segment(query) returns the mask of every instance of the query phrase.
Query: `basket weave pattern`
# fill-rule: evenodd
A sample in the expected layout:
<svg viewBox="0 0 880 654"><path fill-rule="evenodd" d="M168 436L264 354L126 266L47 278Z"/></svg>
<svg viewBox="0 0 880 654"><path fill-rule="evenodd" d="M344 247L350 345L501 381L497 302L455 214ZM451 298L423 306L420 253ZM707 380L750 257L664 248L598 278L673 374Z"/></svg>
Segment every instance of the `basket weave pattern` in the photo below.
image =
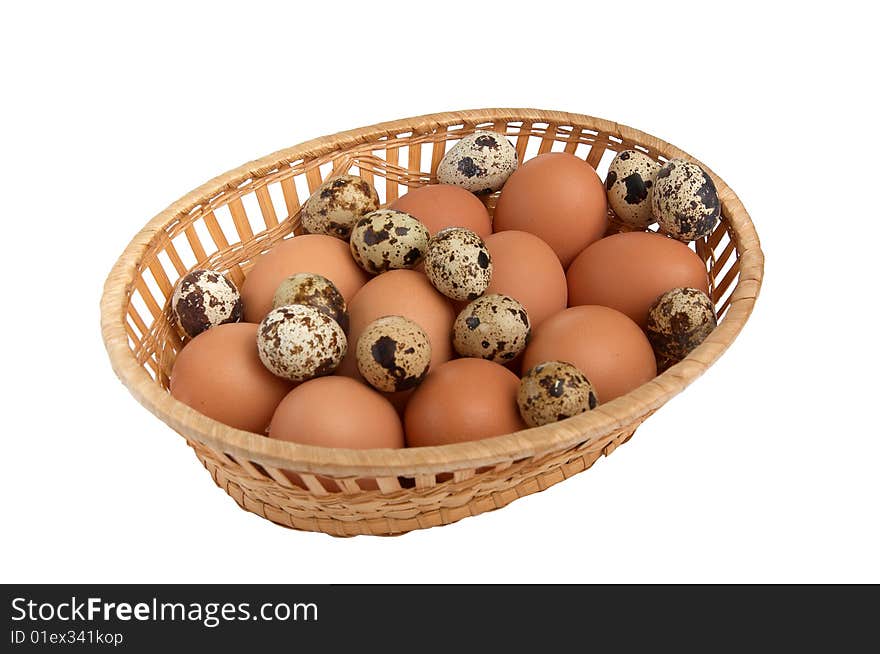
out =
<svg viewBox="0 0 880 654"><path fill-rule="evenodd" d="M328 176L351 172L375 185L383 202L391 202L410 188L436 182L435 172L445 152L461 137L481 128L505 133L516 147L520 161L545 152L566 150L601 170L618 150L639 149L660 162L675 157L696 160L673 146L629 127L583 115L531 109L486 109L428 115L380 124L310 141L254 161L206 183L157 215L131 242L107 278L102 301L102 331L114 371L142 404L185 437L214 479L241 507L284 526L342 536L361 534L394 534L445 524L503 506L582 471L629 439L641 422L710 366L735 338L751 312L763 276L763 255L752 222L733 191L704 165L716 183L723 216L712 235L693 244L706 266L710 292L719 316L719 326L704 343L679 364L634 391L585 414L555 424L472 443L399 450L342 450L292 444L229 428L176 401L167 391L171 367L183 344L172 324L169 302L176 281L193 268L206 267L226 273L239 286L255 260L277 242L298 235L300 205ZM294 486L283 471L296 471L307 488ZM485 199L491 213L498 194ZM379 490L363 490L367 479ZM611 215L611 232L619 229Z"/></svg>

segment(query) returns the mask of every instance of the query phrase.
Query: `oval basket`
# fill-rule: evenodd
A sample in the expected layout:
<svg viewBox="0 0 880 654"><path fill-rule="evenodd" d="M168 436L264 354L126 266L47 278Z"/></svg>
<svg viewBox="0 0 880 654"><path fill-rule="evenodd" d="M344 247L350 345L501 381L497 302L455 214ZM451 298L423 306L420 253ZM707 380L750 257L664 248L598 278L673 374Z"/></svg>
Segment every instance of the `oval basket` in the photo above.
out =
<svg viewBox="0 0 880 654"><path fill-rule="evenodd" d="M584 115L532 109L481 109L427 115L379 124L309 141L253 161L205 183L154 217L130 242L107 278L101 305L102 333L113 369L137 400L186 439L218 485L245 509L286 527L344 536L362 534L389 535L446 524L504 506L518 498L546 488L584 470L628 440L646 418L705 371L733 341L749 317L760 288L764 258L750 218L734 192L712 172L722 206L722 218L712 235L691 245L706 264L711 295L721 320L712 335L683 361L637 389L594 410L554 424L476 442L397 450L347 450L298 445L227 427L175 400L167 390L171 368L182 343L169 320L169 299L176 281L194 267L206 267L225 272L239 285L256 259L279 241L299 234L299 206L326 177L350 171L375 185L383 202L390 202L410 188L432 183L442 155L461 137L481 127L507 134L522 160L549 151L573 152L602 172L616 151L638 148L660 162L675 157L696 160L670 144L632 128ZM306 488L292 485L283 470L298 472ZM495 196L485 200L492 210Z"/></svg>

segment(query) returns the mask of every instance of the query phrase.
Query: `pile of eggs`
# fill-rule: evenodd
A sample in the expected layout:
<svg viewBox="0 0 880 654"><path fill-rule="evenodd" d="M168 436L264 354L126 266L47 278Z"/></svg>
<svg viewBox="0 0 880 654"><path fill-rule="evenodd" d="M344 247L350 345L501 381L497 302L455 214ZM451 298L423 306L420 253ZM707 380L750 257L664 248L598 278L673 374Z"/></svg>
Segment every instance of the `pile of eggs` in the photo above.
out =
<svg viewBox="0 0 880 654"><path fill-rule="evenodd" d="M515 149L503 135L481 130L459 141L439 163L437 184L416 188L383 208L375 189L357 176L342 175L326 180L301 207L301 224L307 233L281 242L256 261L239 290L220 272L196 269L180 280L170 301L174 320L187 343L178 355L170 378L171 395L202 413L232 427L302 444L352 448L391 448L439 445L491 437L572 417L625 394L681 360L717 326L708 290L705 264L686 243L712 233L721 209L712 179L697 165L677 158L662 165L637 150L621 151L612 162L604 185L591 165L569 153L545 153L519 165ZM609 208L630 231L607 236ZM493 220L480 198L500 190ZM647 231L656 221L660 232Z"/></svg>

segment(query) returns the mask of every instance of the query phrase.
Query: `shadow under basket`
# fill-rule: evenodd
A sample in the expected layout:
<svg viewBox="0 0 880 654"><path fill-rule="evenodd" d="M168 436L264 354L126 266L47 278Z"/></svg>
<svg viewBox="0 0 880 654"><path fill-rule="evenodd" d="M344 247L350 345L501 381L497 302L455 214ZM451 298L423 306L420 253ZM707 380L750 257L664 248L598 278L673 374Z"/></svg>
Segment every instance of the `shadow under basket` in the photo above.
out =
<svg viewBox="0 0 880 654"><path fill-rule="evenodd" d="M266 156L213 179L169 206L146 225L125 249L106 281L101 307L102 331L113 369L137 400L186 439L218 485L245 509L286 527L344 536L361 534L390 535L447 524L504 506L518 498L542 490L584 470L628 440L646 418L705 371L732 343L751 313L763 276L763 256L754 226L735 193L706 166L670 144L626 126L584 115L532 109L479 109L435 114L378 124L317 139ZM719 316L718 328L683 361L635 390L596 409L557 423L480 441L445 446L394 450L347 450L298 445L227 427L175 400L168 391L169 374L182 343L170 320L169 300L176 281L194 267L223 271L239 286L255 260L282 239L297 237L301 203L329 176L350 172L375 185L383 203L391 202L411 188L436 182L435 172L446 150L475 129L489 129L508 135L522 161L549 151L566 151L587 160L603 176L616 151L638 149L660 162L679 157L699 163L714 178L723 214L713 234L691 245L706 265L710 294ZM303 486L294 485L283 471L296 472ZM490 213L498 194L484 198Z"/></svg>

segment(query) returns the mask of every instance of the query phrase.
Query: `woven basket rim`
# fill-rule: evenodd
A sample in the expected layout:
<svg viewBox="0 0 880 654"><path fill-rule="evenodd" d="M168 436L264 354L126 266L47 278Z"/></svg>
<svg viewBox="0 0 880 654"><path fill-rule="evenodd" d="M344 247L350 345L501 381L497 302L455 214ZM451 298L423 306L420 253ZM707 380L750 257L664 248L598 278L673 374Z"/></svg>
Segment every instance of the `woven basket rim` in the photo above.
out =
<svg viewBox="0 0 880 654"><path fill-rule="evenodd" d="M392 476L400 474L426 474L493 465L548 453L607 437L614 431L644 418L682 390L714 363L736 338L751 313L762 283L764 258L753 223L738 197L723 180L692 156L665 141L624 125L582 114L527 108L489 108L436 113L380 123L310 140L259 158L211 179L164 209L136 234L116 262L106 280L101 301L101 331L114 372L140 403L183 436L227 453L265 465L336 476ZM160 387L137 361L130 348L124 325L127 302L142 258L166 224L189 212L193 207L222 192L237 188L243 182L301 159L308 160L379 138L464 124L471 126L496 120L541 122L593 129L652 148L667 158L684 158L700 164L711 175L737 247L740 264L739 280L732 292L727 312L713 333L683 361L629 393L584 414L556 423L478 441L419 448L360 450L299 445L228 427L182 404Z"/></svg>

